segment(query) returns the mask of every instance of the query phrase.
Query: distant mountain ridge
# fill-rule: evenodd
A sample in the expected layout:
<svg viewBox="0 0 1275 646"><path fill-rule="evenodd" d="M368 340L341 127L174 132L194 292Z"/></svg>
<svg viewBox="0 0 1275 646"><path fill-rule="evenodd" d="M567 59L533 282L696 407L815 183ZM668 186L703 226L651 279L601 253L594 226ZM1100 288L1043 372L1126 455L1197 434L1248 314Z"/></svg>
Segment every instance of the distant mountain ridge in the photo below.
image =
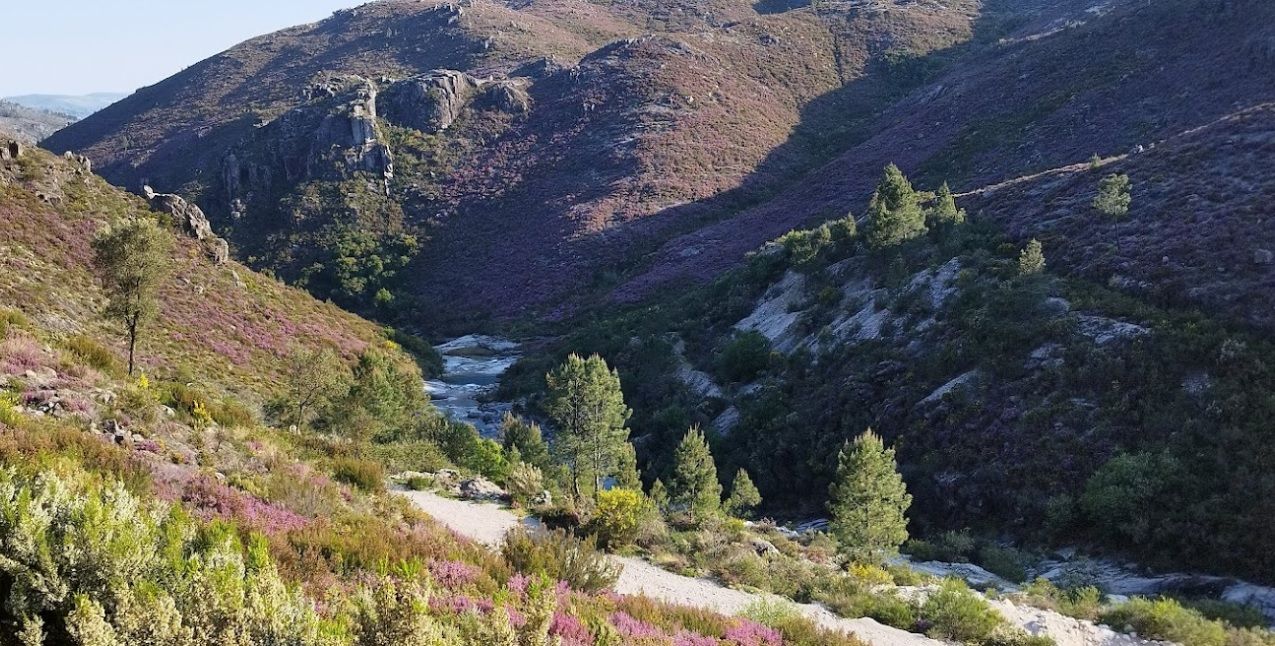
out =
<svg viewBox="0 0 1275 646"><path fill-rule="evenodd" d="M71 116L28 107L0 99L0 134L6 134L24 143L33 144L75 121Z"/></svg>
<svg viewBox="0 0 1275 646"><path fill-rule="evenodd" d="M82 95L32 94L6 97L2 100L28 107L68 115L77 119L82 119L101 109L126 97L128 93L108 92L100 92Z"/></svg>

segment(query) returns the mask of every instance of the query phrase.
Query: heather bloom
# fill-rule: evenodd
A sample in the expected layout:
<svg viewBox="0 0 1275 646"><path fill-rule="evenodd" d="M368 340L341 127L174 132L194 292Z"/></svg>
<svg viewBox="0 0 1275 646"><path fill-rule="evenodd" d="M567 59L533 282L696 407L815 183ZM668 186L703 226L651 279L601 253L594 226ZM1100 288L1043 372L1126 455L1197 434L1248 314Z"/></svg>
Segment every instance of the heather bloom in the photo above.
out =
<svg viewBox="0 0 1275 646"><path fill-rule="evenodd" d="M727 630L724 636L726 640L732 641L740 646L782 646L783 642L781 633L777 630L747 619L743 619Z"/></svg>
<svg viewBox="0 0 1275 646"><path fill-rule="evenodd" d="M507 584L507 588L512 592L519 595L525 594L531 581L530 577L520 573L516 573L509 578Z"/></svg>
<svg viewBox="0 0 1275 646"><path fill-rule="evenodd" d="M719 646L720 642L717 638L692 632L682 631L674 636L673 646Z"/></svg>
<svg viewBox="0 0 1275 646"><path fill-rule="evenodd" d="M476 599L462 595L450 597L433 596L430 600L430 608L436 612L447 612L453 614L462 614L468 612L475 612L488 613L495 607L489 599Z"/></svg>
<svg viewBox="0 0 1275 646"><path fill-rule="evenodd" d="M479 572L478 568L470 564L457 561L436 560L430 563L429 568L434 579L442 588L455 589L473 582L477 579Z"/></svg>
<svg viewBox="0 0 1275 646"><path fill-rule="evenodd" d="M586 626L576 618L561 612L556 612L550 629L550 634L561 638L562 646L593 646L593 640L590 632Z"/></svg>
<svg viewBox="0 0 1275 646"><path fill-rule="evenodd" d="M642 638L662 637L664 632L652 625L634 618L630 615L622 611L617 611L611 615L611 622L620 634L626 637L635 639Z"/></svg>
<svg viewBox="0 0 1275 646"><path fill-rule="evenodd" d="M206 477L197 477L186 483L180 498L196 515L206 520L217 518L236 519L265 534L278 534L298 530L308 526L309 520L287 509L273 505L249 494Z"/></svg>

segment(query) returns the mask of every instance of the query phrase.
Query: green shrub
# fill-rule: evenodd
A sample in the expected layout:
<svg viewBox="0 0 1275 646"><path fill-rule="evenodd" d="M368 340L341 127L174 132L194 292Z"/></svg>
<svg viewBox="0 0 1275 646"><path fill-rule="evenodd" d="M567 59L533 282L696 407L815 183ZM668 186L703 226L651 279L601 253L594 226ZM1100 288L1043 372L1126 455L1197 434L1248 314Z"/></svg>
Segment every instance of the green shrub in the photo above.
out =
<svg viewBox="0 0 1275 646"><path fill-rule="evenodd" d="M564 530L553 530L534 534L521 527L510 531L506 537L502 552L510 566L526 574L545 575L555 580L564 581L574 589L586 592L595 592L612 588L620 576L618 567L610 563L605 555L597 550L595 536L582 541Z"/></svg>
<svg viewBox="0 0 1275 646"><path fill-rule="evenodd" d="M1175 600L1134 598L1101 614L1101 621L1119 630L1132 630L1145 637L1176 642L1193 646L1225 646L1227 642L1227 632L1221 623L1208 620L1200 612L1185 607Z"/></svg>
<svg viewBox="0 0 1275 646"><path fill-rule="evenodd" d="M434 481L428 478L421 476L411 476L404 484L409 490L416 491L425 491L430 489L433 487Z"/></svg>
<svg viewBox="0 0 1275 646"><path fill-rule="evenodd" d="M384 444L374 444L367 447L368 455L382 464L388 472L397 473L410 471L434 473L442 469L454 468L453 464L434 442L423 440L417 441L396 442Z"/></svg>
<svg viewBox="0 0 1275 646"><path fill-rule="evenodd" d="M76 335L67 339L63 344L66 349L73 357L94 368L110 375L119 375L123 373L123 368L119 360L114 353L91 337L80 335Z"/></svg>
<svg viewBox="0 0 1275 646"><path fill-rule="evenodd" d="M977 564L985 569L1014 583L1021 583L1027 579L1027 569L1031 563L1031 559L1021 551L1013 548L989 543L981 547L978 551Z"/></svg>
<svg viewBox="0 0 1275 646"><path fill-rule="evenodd" d="M737 334L723 349L718 360L718 372L730 382L743 383L753 381L769 366L771 350L769 340L757 331L748 331Z"/></svg>
<svg viewBox="0 0 1275 646"><path fill-rule="evenodd" d="M981 643L992 637L1005 623L1000 614L983 599L970 590L963 582L947 579L941 585L939 590L930 595L920 610L922 618L929 626L927 632L931 637L971 643Z"/></svg>
<svg viewBox="0 0 1275 646"><path fill-rule="evenodd" d="M335 458L332 465L333 476L337 481L345 483L367 492L375 493L384 491L386 475L380 463L374 461L348 457Z"/></svg>
<svg viewBox="0 0 1275 646"><path fill-rule="evenodd" d="M545 490L544 476L540 469L533 465L525 463L519 463L511 469L506 480L506 489L515 502L523 506L528 506L530 501Z"/></svg>
<svg viewBox="0 0 1275 646"><path fill-rule="evenodd" d="M756 622L778 630L783 636L784 644L795 646L861 646L862 642L851 635L839 632L821 630L816 623L803 615L791 604L780 601L762 601L755 602L743 610L741 615Z"/></svg>
<svg viewBox="0 0 1275 646"><path fill-rule="evenodd" d="M1197 611L1210 620L1222 621L1236 628L1265 628L1267 624L1267 619L1260 609L1253 606L1212 599L1199 599L1184 602L1186 606Z"/></svg>

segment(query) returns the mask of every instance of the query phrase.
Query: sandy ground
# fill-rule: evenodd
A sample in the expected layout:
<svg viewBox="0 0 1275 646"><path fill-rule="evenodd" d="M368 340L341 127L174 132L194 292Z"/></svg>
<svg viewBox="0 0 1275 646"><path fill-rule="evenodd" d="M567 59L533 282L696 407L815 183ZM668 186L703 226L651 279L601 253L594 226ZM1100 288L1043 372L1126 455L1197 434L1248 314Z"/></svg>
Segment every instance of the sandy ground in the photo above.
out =
<svg viewBox="0 0 1275 646"><path fill-rule="evenodd" d="M773 595L753 594L724 587L710 580L688 577L668 572L640 559L612 556L612 560L624 566L615 590L620 594L644 596L676 604L701 608L735 616L756 602L781 600ZM995 599L992 604L1012 623L1035 635L1048 635L1060 646L1154 646L1160 643L1114 632L1105 627L1067 617L1057 613ZM457 533L493 547L499 546L508 530L520 524L519 518L502 506L449 499L429 492L401 491L417 506ZM804 614L825 628L851 633L872 646L937 646L945 643L884 625L868 618L850 619L840 617L821 606L810 604L792 604Z"/></svg>

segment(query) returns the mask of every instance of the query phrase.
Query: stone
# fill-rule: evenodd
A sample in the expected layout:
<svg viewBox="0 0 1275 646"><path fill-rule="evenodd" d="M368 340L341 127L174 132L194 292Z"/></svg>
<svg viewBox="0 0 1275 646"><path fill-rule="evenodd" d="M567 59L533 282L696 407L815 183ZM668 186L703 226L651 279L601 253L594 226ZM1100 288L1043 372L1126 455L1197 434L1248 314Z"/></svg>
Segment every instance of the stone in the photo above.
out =
<svg viewBox="0 0 1275 646"><path fill-rule="evenodd" d="M8 160L16 160L22 157L25 151L24 147L20 142L14 141L9 141L0 152L0 156Z"/></svg>
<svg viewBox="0 0 1275 646"><path fill-rule="evenodd" d="M755 537L749 541L750 546L758 556L766 557L777 556L781 553L774 544L764 539Z"/></svg>
<svg viewBox="0 0 1275 646"><path fill-rule="evenodd" d="M507 496L506 492L493 482L481 477L476 477L462 481L459 486L459 495L467 500L490 501L505 499Z"/></svg>
<svg viewBox="0 0 1275 646"><path fill-rule="evenodd" d="M453 70L435 70L431 73L391 84L383 93L382 117L393 123L425 132L434 133L444 131L459 118L464 108L479 90L480 84L478 80L464 72Z"/></svg>
<svg viewBox="0 0 1275 646"><path fill-rule="evenodd" d="M512 79L505 79L488 84L483 90L482 97L482 107L488 107L511 114L521 114L531 111L531 98L523 83Z"/></svg>
<svg viewBox="0 0 1275 646"><path fill-rule="evenodd" d="M143 195L150 203L151 207L157 211L168 214L176 218L186 232L192 237L203 244L206 254L218 265L225 264L229 258L229 247L227 242L214 234L209 220L201 208L176 194L158 193L148 185L142 188Z"/></svg>
<svg viewBox="0 0 1275 646"><path fill-rule="evenodd" d="M547 507L553 504L552 494L548 490L543 490L530 499L530 505L533 507Z"/></svg>
<svg viewBox="0 0 1275 646"><path fill-rule="evenodd" d="M1267 249L1256 249L1253 253L1253 260L1254 264L1263 265L1269 265L1275 262L1275 253Z"/></svg>

